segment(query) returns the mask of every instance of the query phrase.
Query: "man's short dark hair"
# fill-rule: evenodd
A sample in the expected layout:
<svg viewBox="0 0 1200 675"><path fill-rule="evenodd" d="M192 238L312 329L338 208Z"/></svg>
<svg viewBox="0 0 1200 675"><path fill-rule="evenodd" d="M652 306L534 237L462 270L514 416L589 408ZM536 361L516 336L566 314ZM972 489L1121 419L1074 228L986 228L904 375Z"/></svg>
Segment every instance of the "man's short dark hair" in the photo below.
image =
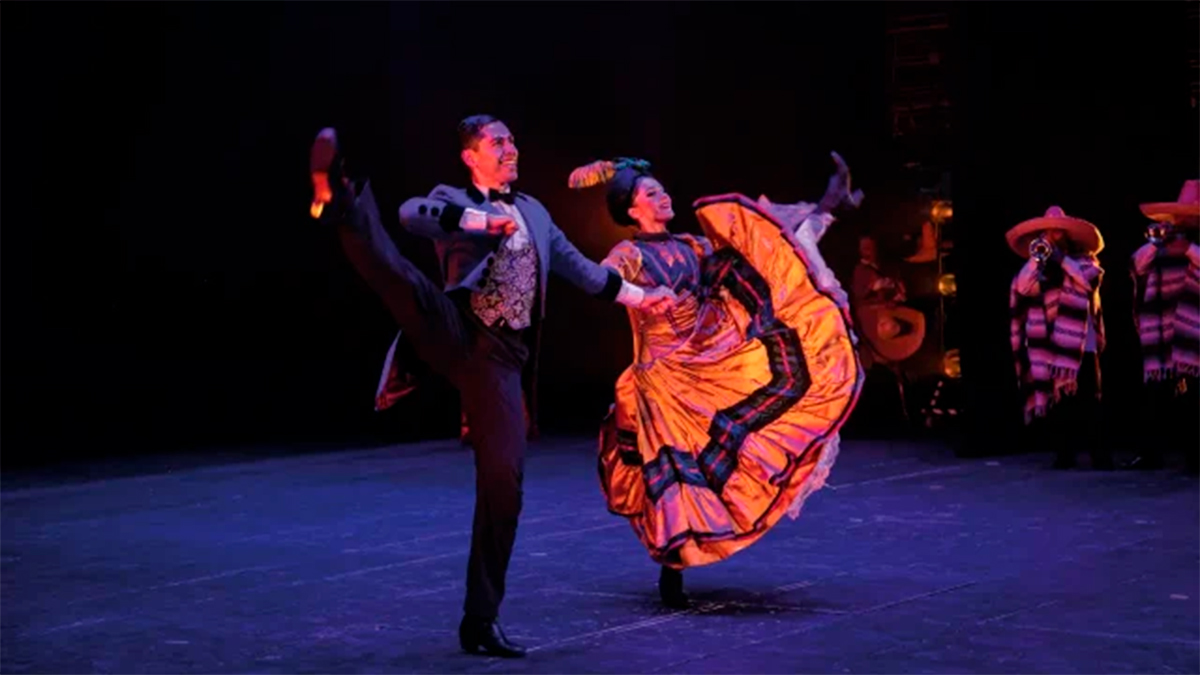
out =
<svg viewBox="0 0 1200 675"><path fill-rule="evenodd" d="M462 120L458 126L458 132L461 148L466 149L474 148L482 135L483 128L490 124L499 120L493 116L485 114L479 114L470 116Z"/></svg>

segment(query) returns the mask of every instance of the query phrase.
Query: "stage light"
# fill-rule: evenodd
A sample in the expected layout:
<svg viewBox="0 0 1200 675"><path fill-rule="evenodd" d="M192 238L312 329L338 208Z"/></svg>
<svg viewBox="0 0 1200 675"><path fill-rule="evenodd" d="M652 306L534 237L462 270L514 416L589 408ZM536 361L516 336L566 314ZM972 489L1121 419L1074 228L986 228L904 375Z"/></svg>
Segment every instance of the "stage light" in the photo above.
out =
<svg viewBox="0 0 1200 675"><path fill-rule="evenodd" d="M953 217L952 202L943 200L933 201L930 211L930 215L933 220L940 223Z"/></svg>
<svg viewBox="0 0 1200 675"><path fill-rule="evenodd" d="M953 296L957 293L956 278L954 273L945 273L940 276L937 282L938 292L943 296Z"/></svg>
<svg viewBox="0 0 1200 675"><path fill-rule="evenodd" d="M953 379L957 379L961 377L961 369L959 351L958 349L951 349L946 352L942 360L942 366L944 374L948 377Z"/></svg>

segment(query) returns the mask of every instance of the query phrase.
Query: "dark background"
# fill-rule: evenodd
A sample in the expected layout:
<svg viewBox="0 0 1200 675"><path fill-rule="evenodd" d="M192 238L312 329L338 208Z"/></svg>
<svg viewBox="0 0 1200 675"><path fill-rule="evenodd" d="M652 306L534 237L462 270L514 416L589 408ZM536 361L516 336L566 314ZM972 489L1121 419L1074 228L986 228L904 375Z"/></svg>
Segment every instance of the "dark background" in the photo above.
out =
<svg viewBox="0 0 1200 675"><path fill-rule="evenodd" d="M685 204L702 195L736 190L781 201L819 197L838 149L868 196L863 209L837 224L822 247L847 284L858 231L913 232L920 224L919 179L904 169L908 151L892 140L888 108L887 14L904 3L429 3L177 3L7 3L4 24L4 464L203 447L396 441L457 433L457 398L441 381L426 377L420 392L384 414L371 409L381 363L396 327L343 257L334 237L308 218L307 146L320 126L338 126L354 171L373 180L386 220L402 200L441 183L464 183L453 126L464 115L487 111L509 122L522 152L521 189L539 197L582 252L597 260L624 235L603 213L601 192L575 193L564 185L571 168L601 156L634 155L651 159L679 205L678 229L695 229ZM1055 203L1100 225L1108 242L1104 296L1110 346L1104 375L1114 432L1130 434L1141 366L1129 313L1128 255L1143 241L1138 202L1171 200L1200 162L1187 52L1198 32L1183 2L1149 3L963 3L939 6L953 17L946 81L954 104L954 127L941 142L953 173L960 323L967 424L958 439L964 452L1010 451L1020 429L1008 343L1007 288L1020 261L1004 246L1004 230ZM608 404L612 383L631 358L626 314L557 281L551 287L540 380L543 428L591 432ZM431 245L396 232L402 250L435 274ZM859 415L854 427L869 432L872 421Z"/></svg>
<svg viewBox="0 0 1200 675"><path fill-rule="evenodd" d="M1142 372L1140 350L1132 320L1129 257L1143 243L1146 220L1137 207L1144 202L1175 199L1185 179L1200 176L1200 119L1189 89L1188 53L1194 57L1199 27L1187 3L1056 3L1032 5L969 3L954 5L954 38L960 58L952 85L958 137L954 159L955 218L958 235L960 310L963 323L962 368L970 377L967 406L971 420L968 452L1000 452L1020 440L1021 416L1015 390L1006 311L1009 285L1020 261L1007 250L1002 234L1018 221L1041 215L1052 203L1099 226L1107 244L1099 258L1106 273L1101 291L1109 347L1102 359L1106 432L1118 447L1134 450L1138 443ZM1200 419L1188 422L1194 431Z"/></svg>

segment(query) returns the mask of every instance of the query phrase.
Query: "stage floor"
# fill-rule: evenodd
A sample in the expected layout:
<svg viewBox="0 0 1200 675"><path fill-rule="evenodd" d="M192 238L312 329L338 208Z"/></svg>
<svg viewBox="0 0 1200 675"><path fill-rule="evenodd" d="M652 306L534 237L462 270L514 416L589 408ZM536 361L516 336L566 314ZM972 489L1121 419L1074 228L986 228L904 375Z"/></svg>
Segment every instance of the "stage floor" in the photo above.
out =
<svg viewBox="0 0 1200 675"><path fill-rule="evenodd" d="M913 443L845 442L829 488L811 498L798 521L785 520L761 542L724 563L687 572L686 583L699 608L688 612L669 612L656 603L656 570L624 521L606 512L597 482L592 438L541 440L527 461L525 510L510 571L503 623L511 638L532 648L526 660L506 661L463 655L456 643L472 508L473 474L470 451L451 441L374 449L272 456L256 461L127 460L94 469L5 475L2 502L1 670L6 673L536 672L541 673L1200 673L1200 495L1197 479L1177 471L1096 473L1048 470L1049 456L961 459L938 447Z"/></svg>

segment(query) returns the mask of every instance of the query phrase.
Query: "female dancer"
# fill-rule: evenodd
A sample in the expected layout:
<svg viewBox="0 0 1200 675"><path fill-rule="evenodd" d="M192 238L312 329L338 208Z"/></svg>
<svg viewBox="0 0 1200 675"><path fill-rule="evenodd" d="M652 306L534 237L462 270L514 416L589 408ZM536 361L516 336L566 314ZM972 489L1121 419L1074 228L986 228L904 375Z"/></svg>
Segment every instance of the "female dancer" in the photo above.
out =
<svg viewBox="0 0 1200 675"><path fill-rule="evenodd" d="M671 608L688 608L681 570L717 562L757 541L786 513L795 518L805 498L823 485L837 454L837 431L852 410L864 377L855 352L845 296L814 246L832 219L827 212L842 204L856 205L862 194L849 195L849 173L836 155L840 167L820 205L773 205L764 196L757 203L737 193L701 199L693 207L707 237L671 233L667 227L674 217L670 196L642 160L623 159L593 163L572 173L570 184L577 188L608 182L607 206L615 222L636 229L634 240L620 242L603 261L632 283L647 286L668 285L681 299L666 313L653 317L630 313L635 357L616 384L616 400L601 432L600 473L609 511L629 519L635 532L661 570L659 588L662 601Z"/></svg>

